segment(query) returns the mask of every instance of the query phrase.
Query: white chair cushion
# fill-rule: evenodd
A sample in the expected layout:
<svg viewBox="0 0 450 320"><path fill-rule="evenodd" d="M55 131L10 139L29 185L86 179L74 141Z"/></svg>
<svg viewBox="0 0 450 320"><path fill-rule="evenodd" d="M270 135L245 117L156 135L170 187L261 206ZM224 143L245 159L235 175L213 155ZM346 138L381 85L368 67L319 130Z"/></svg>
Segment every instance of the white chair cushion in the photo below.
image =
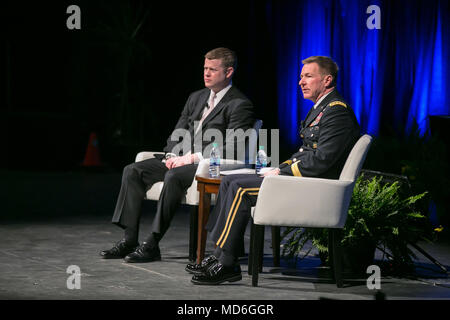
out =
<svg viewBox="0 0 450 320"><path fill-rule="evenodd" d="M159 197L163 186L163 182L157 182L147 191L146 195L146 199L151 200L159 200Z"/></svg>
<svg viewBox="0 0 450 320"><path fill-rule="evenodd" d="M359 139L354 146L351 151L347 159L341 172L339 180L355 181L360 172L368 151L370 145L372 140L372 136L366 134L359 138Z"/></svg>
<svg viewBox="0 0 450 320"><path fill-rule="evenodd" d="M350 201L354 182L314 178L308 178L285 176L269 176L264 179L259 192L258 199L254 212L254 223L258 224L280 226L292 226L297 225L305 227L340 228L344 225L346 218L346 208Z"/></svg>
<svg viewBox="0 0 450 320"><path fill-rule="evenodd" d="M339 180L316 178L284 176L269 176L264 179L260 189L256 205L252 213L255 224L279 226L295 226L325 228L343 228L347 217L347 212L351 199L355 182L367 154L372 138L368 135L364 135L356 143L349 155L343 169Z"/></svg>

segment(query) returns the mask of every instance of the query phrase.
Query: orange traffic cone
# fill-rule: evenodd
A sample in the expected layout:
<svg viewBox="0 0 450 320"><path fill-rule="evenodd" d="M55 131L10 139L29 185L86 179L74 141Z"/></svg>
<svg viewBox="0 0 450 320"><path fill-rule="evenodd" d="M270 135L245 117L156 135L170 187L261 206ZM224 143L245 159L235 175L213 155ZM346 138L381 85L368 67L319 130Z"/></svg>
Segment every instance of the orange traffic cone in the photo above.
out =
<svg viewBox="0 0 450 320"><path fill-rule="evenodd" d="M100 155L98 145L98 141L96 133L94 133L94 132L90 134L89 142L87 148L87 149L84 160L82 164L82 166L89 167L98 167L102 165L100 158Z"/></svg>

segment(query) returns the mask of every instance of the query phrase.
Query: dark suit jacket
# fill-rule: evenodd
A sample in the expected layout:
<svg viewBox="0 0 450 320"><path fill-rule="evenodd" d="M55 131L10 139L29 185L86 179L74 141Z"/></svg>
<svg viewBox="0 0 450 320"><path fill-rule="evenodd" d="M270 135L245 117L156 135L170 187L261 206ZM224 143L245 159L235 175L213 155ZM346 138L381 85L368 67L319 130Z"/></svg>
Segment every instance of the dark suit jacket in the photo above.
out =
<svg viewBox="0 0 450 320"><path fill-rule="evenodd" d="M190 143L191 154L199 151L204 152L206 147L215 141L219 143L219 147L223 158L229 158L226 154L226 145L230 143L233 138L229 131L228 136L226 129L243 129L244 131L253 126L255 120L254 115L253 106L250 100L233 85L202 123L202 128L194 137L194 121L200 121L210 94L210 89L207 88L191 93L185 105L181 115L174 129L184 129L188 131L190 136L184 136L172 141L172 135L168 138L166 147L164 148L164 152L173 152L175 146L180 143L185 142L187 138ZM223 145L213 137L211 142L209 139L202 139L202 135L209 129L216 129L222 133L223 139ZM236 144L243 141L235 142L234 156L230 158L236 158ZM209 154L204 153L204 157L209 157ZM180 151L175 154L181 155Z"/></svg>
<svg viewBox="0 0 450 320"><path fill-rule="evenodd" d="M300 136L304 142L298 151L292 155L290 159L280 164L280 174L286 175L318 177L337 179L352 148L360 136L360 128L353 111L336 90L335 88L315 109L311 108L305 120L301 122Z"/></svg>

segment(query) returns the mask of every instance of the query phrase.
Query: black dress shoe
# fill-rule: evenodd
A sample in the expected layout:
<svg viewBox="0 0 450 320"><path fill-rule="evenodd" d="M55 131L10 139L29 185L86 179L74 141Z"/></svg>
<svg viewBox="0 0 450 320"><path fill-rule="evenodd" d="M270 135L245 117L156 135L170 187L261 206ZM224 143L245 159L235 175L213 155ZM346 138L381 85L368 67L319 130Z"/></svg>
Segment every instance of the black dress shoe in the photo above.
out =
<svg viewBox="0 0 450 320"><path fill-rule="evenodd" d="M211 266L216 262L217 262L217 258L213 255L210 256L202 260L200 264L191 263L187 265L185 269L187 272L195 275L204 274L208 269Z"/></svg>
<svg viewBox="0 0 450 320"><path fill-rule="evenodd" d="M135 251L136 247L138 247L140 243L131 244L127 243L124 238L114 245L111 249L102 251L100 252L100 256L105 259L116 259L123 258L130 253Z"/></svg>
<svg viewBox="0 0 450 320"><path fill-rule="evenodd" d="M157 261L161 260L161 256L160 251L158 245L154 246L150 246L148 242L144 242L139 246L137 247L135 251L127 255L124 259L126 262L133 263L137 263Z"/></svg>
<svg viewBox="0 0 450 320"><path fill-rule="evenodd" d="M233 282L238 281L242 279L241 269L239 264L229 267L223 266L220 262L216 261L216 263L211 266L204 274L196 275L193 276L191 282L198 285L216 285L220 284L224 282Z"/></svg>

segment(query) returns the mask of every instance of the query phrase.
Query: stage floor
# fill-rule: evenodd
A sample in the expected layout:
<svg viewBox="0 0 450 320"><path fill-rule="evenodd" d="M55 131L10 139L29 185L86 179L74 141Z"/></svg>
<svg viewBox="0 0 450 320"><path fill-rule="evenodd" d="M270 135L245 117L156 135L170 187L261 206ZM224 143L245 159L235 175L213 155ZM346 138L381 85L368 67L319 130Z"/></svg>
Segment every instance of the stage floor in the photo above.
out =
<svg viewBox="0 0 450 320"><path fill-rule="evenodd" d="M368 289L365 278L347 278L344 288L339 289L331 281L327 268L321 266L318 255L312 255L299 262L296 268L291 267L283 260L280 268L272 268L272 255L270 245L270 232L266 229L264 267L259 279L259 287L252 287L251 278L247 273L247 257L240 258L243 275L242 281L215 286L196 286L190 282L191 276L184 269L188 261L189 217L188 207L182 206L176 215L171 227L160 244L163 261L148 263L134 264L126 263L122 260L105 260L100 258L99 252L110 247L122 237L122 230L110 223L120 176L115 174L108 177L97 175L93 178L85 177L72 179L79 182L70 187L72 192L76 192L78 186L83 185L84 190L94 188L91 193L80 191L79 201L73 203L62 200L46 210L62 213L48 215L36 213L32 215L18 214L19 220L12 211L0 224L0 299L58 299L69 300L73 299L176 300L313 300L322 299L345 300L374 300L378 291ZM416 276L397 277L381 275L381 292L387 300L409 299L433 300L450 299L450 281L447 274L442 273L439 268L418 252ZM450 244L445 241L433 244L419 243L422 248L446 267L450 267ZM144 237L152 222L155 205L148 201L143 210L140 240ZM81 272L80 289L68 289L68 266L78 266ZM52 178L35 184L52 185ZM248 251L249 233L248 227L245 239ZM208 242L207 253L213 250L212 243ZM104 189L96 185L95 181L102 181ZM53 181L69 180L53 176ZM83 202L91 204L83 212ZM95 212L92 203L97 203L99 209ZM97 193L99 201L85 199L95 198ZM23 208L24 204L18 203L17 208ZM67 198L78 198L72 194ZM36 197L35 202L44 201ZM8 210L14 210L11 203Z"/></svg>

